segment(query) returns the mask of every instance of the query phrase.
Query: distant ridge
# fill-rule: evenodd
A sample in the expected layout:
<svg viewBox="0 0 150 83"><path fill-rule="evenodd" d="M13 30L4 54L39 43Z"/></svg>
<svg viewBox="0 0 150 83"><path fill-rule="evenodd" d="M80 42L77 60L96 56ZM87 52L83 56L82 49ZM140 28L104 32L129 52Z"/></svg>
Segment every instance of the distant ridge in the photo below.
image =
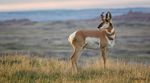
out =
<svg viewBox="0 0 150 83"><path fill-rule="evenodd" d="M133 12L132 10L127 13L122 15L116 16L113 18L113 20L118 21L129 21L127 22L131 21L135 21L136 22L137 21L148 22L146 21L150 22L150 13L137 12Z"/></svg>
<svg viewBox="0 0 150 83"><path fill-rule="evenodd" d="M33 21L32 21L28 19L12 19L10 20L0 21L0 25L12 25L16 24L29 25L37 22Z"/></svg>

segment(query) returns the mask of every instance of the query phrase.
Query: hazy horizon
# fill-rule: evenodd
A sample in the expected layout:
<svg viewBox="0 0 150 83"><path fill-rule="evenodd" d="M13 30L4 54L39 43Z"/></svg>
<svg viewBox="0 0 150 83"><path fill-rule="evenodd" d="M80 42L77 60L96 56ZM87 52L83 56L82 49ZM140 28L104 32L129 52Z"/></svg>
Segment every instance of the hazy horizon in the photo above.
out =
<svg viewBox="0 0 150 83"><path fill-rule="evenodd" d="M0 10L1 12L6 11L17 11L34 10L43 10L52 9L50 10L59 9L86 9L103 8L131 8L142 7L147 8L145 7L150 7L150 1L148 0L133 0L135 1L127 0L121 0L123 1L117 0L20 0L22 1L18 0L6 0L4 1L0 1Z"/></svg>

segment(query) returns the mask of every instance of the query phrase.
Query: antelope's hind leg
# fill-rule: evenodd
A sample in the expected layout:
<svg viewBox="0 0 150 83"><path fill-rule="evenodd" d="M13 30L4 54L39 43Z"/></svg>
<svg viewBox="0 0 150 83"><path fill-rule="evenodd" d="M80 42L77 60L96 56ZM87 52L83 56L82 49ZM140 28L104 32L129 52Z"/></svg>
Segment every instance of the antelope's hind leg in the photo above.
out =
<svg viewBox="0 0 150 83"><path fill-rule="evenodd" d="M77 72L77 62L78 58L81 54L81 52L83 48L84 47L82 47L78 46L80 47L75 47L72 54L71 59L72 67L74 72Z"/></svg>
<svg viewBox="0 0 150 83"><path fill-rule="evenodd" d="M73 71L77 72L77 62L78 58L81 54L81 53L83 50L85 46L84 42L76 42L78 41L74 42L71 44L73 48L73 52L71 58L71 60Z"/></svg>

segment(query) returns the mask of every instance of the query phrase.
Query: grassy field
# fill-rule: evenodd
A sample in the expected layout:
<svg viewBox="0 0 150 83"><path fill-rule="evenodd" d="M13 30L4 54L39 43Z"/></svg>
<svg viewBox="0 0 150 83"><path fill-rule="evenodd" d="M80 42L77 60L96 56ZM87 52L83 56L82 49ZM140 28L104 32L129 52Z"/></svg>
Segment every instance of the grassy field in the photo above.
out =
<svg viewBox="0 0 150 83"><path fill-rule="evenodd" d="M107 67L104 71L102 61L95 58L91 59L92 60L87 60L83 67L83 65L79 65L79 69L78 73L72 73L71 68L71 64L70 66L69 60L61 60L57 59L36 57L32 57L25 55L15 55L11 56L10 55L6 56L1 56L0 59L0 83L150 83L150 66L147 65L145 66L141 64L132 64L126 63L120 60L114 61L113 59L109 59L108 62Z"/></svg>

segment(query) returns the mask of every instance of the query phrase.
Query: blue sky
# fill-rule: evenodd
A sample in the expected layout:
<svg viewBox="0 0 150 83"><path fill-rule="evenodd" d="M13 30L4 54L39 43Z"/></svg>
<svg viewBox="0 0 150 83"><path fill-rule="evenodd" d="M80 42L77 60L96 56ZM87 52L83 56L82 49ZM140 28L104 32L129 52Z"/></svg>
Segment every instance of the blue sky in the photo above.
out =
<svg viewBox="0 0 150 83"><path fill-rule="evenodd" d="M80 9L97 8L117 8L134 7L150 7L150 0L0 0L0 11L16 11L31 10L48 9Z"/></svg>

